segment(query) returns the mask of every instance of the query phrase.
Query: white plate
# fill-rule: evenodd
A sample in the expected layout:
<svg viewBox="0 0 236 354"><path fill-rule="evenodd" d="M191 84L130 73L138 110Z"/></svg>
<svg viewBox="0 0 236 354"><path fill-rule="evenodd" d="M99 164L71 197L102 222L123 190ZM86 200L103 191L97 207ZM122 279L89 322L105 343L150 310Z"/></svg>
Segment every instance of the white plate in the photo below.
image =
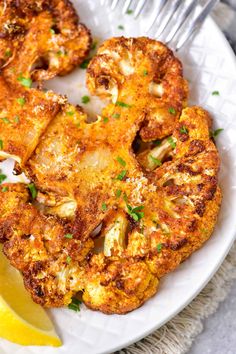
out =
<svg viewBox="0 0 236 354"><path fill-rule="evenodd" d="M89 354L110 353L128 345L144 337L168 321L180 311L195 297L211 278L218 268L228 252L234 240L236 228L236 104L236 64L234 55L223 35L211 19L208 19L191 44L179 54L184 66L185 76L190 82L190 104L198 104L208 109L213 115L216 127L224 128L224 132L217 138L217 142L222 160L220 180L224 195L223 202L218 223L213 236L201 250L197 252L174 272L163 278L158 294L138 309L124 316L114 315L110 316L88 310L83 305L80 313L75 313L67 309L52 310L51 314L64 344L61 348L41 347L22 347L0 339L0 352L8 354ZM118 12L112 13L100 6L99 0L73 1L82 20L92 29L93 35L101 40L116 35L138 36L144 34L145 25L148 21L148 15L142 20L133 20L131 15L121 16ZM67 94L72 103L81 103L81 96L88 92L83 88L85 71L80 69L64 78L58 78L45 85L59 92ZM84 107L88 112L92 112L97 100L93 98L91 104ZM219 90L221 96L214 96L210 93L215 90ZM9 163L4 163L4 170L9 172ZM124 25L124 31L118 29L118 25Z"/></svg>

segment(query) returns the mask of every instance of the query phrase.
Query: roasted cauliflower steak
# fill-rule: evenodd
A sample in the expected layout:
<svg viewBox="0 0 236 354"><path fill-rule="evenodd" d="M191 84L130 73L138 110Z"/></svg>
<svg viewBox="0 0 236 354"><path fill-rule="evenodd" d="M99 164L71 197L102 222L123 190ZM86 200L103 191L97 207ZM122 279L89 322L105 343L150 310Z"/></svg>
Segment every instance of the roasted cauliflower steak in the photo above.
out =
<svg viewBox="0 0 236 354"><path fill-rule="evenodd" d="M135 309L156 293L160 278L175 268L201 246L212 235L221 203L221 192L218 184L219 156L214 142L210 136L211 118L205 110L196 106L185 108L188 88L183 78L181 64L167 47L161 43L144 37L127 39L122 37L108 40L102 45L97 54L90 62L87 73L87 84L91 93L110 100L94 122L89 122L89 118L81 107L72 105L65 101L60 103L58 109L41 134L36 147L28 154L22 169L38 189L37 202L31 200L26 186L21 184L6 184L0 192L1 239L4 244L4 252L14 266L22 272L26 286L35 301L47 307L67 305L76 292L81 292L82 299L89 308L109 314L123 314Z"/></svg>
<svg viewBox="0 0 236 354"><path fill-rule="evenodd" d="M91 45L91 36L89 31L84 25L79 22L78 16L70 1L64 0L6 0L1 2L0 7L0 63L3 74L9 82L20 85L23 77L35 81L43 81L51 78L57 75L65 75L71 71L82 62L89 52Z"/></svg>

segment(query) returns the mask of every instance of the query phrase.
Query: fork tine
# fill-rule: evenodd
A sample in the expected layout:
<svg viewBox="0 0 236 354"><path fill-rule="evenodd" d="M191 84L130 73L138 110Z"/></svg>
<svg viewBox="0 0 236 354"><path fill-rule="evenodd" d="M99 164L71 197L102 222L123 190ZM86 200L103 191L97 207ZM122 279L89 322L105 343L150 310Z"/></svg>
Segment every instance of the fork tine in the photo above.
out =
<svg viewBox="0 0 236 354"><path fill-rule="evenodd" d="M156 9L156 15L153 20L149 26L146 30L146 32L149 32L155 23L158 19L164 7L168 0L160 0Z"/></svg>
<svg viewBox="0 0 236 354"><path fill-rule="evenodd" d="M117 7L119 0L113 0L111 6L111 10L113 10Z"/></svg>
<svg viewBox="0 0 236 354"><path fill-rule="evenodd" d="M155 37L157 37L161 35L167 26L169 22L170 19L172 18L174 14L177 10L178 9L182 2L182 0L177 0L171 7L168 11L165 17L163 18L162 19L161 25L159 27L155 35Z"/></svg>
<svg viewBox="0 0 236 354"><path fill-rule="evenodd" d="M126 0L125 4L124 5L122 13L125 14L128 10L132 1L133 0Z"/></svg>
<svg viewBox="0 0 236 354"><path fill-rule="evenodd" d="M138 3L136 8L134 12L134 18L137 18L141 12L148 0L140 0Z"/></svg>
<svg viewBox="0 0 236 354"><path fill-rule="evenodd" d="M191 24L189 27L183 34L180 38L176 46L176 51L178 51L192 35L195 31L196 29L200 27L200 26L211 11L214 6L219 0L209 0L205 5L200 13L196 18ZM181 26L179 30L181 30ZM186 21L185 19L184 24Z"/></svg>
<svg viewBox="0 0 236 354"><path fill-rule="evenodd" d="M167 36L166 41L165 41L167 44L171 42L174 38L177 33L177 32L185 20L196 7L197 6L199 1L197 0L192 0L190 4L188 5L184 11L177 20L171 30Z"/></svg>

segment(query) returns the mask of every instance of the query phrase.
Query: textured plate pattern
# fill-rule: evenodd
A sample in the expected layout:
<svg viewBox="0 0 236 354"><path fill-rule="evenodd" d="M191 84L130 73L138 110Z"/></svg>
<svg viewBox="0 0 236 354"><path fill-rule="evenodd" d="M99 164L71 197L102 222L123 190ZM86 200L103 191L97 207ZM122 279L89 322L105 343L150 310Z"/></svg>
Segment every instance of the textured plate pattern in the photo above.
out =
<svg viewBox="0 0 236 354"><path fill-rule="evenodd" d="M88 354L110 353L117 349L125 346L145 336L163 324L176 314L192 300L213 275L225 257L234 239L236 227L236 144L235 140L236 132L236 69L235 58L225 39L212 20L208 19L191 44L179 54L184 65L185 77L190 81L190 104L200 104L214 114L215 128L224 128L224 132L217 138L222 160L221 177L221 183L224 194L223 203L217 227L213 236L207 244L174 272L165 278L162 282L159 293L138 310L124 316L109 316L89 310L82 306L81 313L75 313L66 309L54 310L49 313L53 318L64 345L58 349L46 347L21 347L0 339L0 353L5 354L73 354L83 353ZM145 14L145 19L133 20L131 15L120 16L118 12L110 13L100 6L99 0L79 0L74 2L82 21L86 23L92 30L94 36L99 42L106 38L116 35L138 36L144 33L145 24L148 20L149 13ZM46 86L68 95L71 102L80 104L81 97L88 92L84 86L85 71L78 70L66 77L55 79ZM97 98L92 98L91 103L84 108L93 116L94 111L100 112ZM10 172L12 166L11 162L4 162L3 167L5 172ZM211 95L214 90L220 91L220 96ZM123 25L125 30L119 30L117 25Z"/></svg>

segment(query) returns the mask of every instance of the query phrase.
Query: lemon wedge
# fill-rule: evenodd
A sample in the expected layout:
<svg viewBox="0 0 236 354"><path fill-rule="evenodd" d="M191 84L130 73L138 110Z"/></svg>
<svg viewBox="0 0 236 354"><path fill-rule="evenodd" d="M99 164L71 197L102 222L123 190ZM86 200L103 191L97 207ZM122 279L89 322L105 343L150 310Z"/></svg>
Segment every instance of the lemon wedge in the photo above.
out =
<svg viewBox="0 0 236 354"><path fill-rule="evenodd" d="M0 246L0 337L22 345L40 345L59 346L62 344L54 329L52 322L42 307L34 303L24 287L21 275L15 268L11 266L9 262L2 252L2 246Z"/></svg>

